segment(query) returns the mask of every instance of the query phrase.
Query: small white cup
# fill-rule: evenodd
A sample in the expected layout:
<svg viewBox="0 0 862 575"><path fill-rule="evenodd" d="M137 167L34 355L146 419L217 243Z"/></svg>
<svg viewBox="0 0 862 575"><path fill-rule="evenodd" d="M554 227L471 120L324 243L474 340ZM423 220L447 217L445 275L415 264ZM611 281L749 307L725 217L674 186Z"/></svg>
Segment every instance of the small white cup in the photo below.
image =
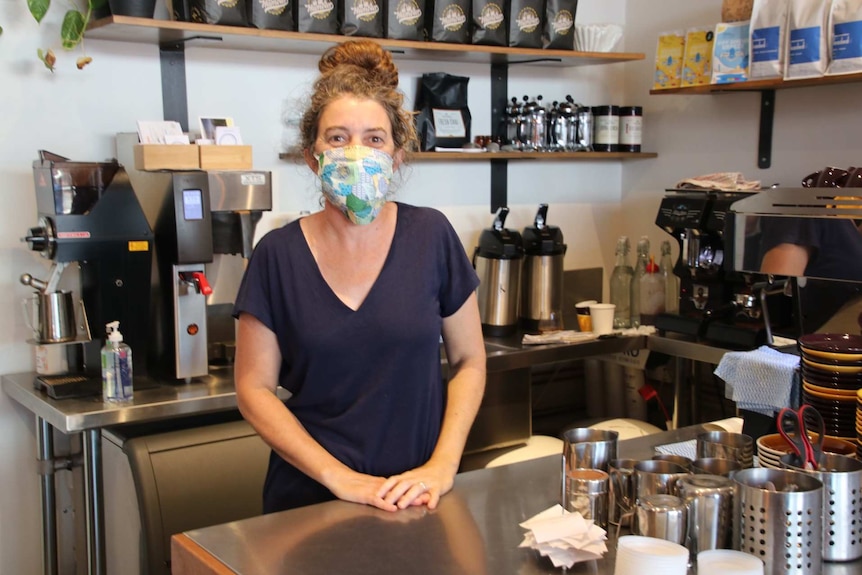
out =
<svg viewBox="0 0 862 575"><path fill-rule="evenodd" d="M613 321L615 308L615 304L598 303L590 305L590 313L593 333L599 335L610 334L613 330Z"/></svg>

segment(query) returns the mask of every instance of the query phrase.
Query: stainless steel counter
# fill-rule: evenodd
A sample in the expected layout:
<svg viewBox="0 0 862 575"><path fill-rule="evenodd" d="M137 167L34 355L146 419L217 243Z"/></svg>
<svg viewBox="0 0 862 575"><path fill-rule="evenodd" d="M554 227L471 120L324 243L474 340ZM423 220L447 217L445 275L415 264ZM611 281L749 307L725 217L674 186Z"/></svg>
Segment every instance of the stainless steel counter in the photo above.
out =
<svg viewBox="0 0 862 575"><path fill-rule="evenodd" d="M186 532L186 536L227 569L185 571L176 569L180 563L174 555L174 574L195 573L235 573L239 575L273 575L285 573L312 575L348 572L352 575L381 575L409 573L413 575L531 575L563 572L532 550L518 547L524 532L519 523L559 502L561 465L559 456L551 456L531 461L459 474L452 492L443 497L437 510L430 512L420 508L388 513L365 506L337 501ZM700 425L620 442L620 457L642 459L652 457L654 446L692 439L705 428ZM609 540L609 553L602 559L577 564L564 572L572 574L587 573L596 575L613 574L615 541ZM824 564L824 575L848 575L862 572L862 560L846 564Z"/></svg>
<svg viewBox="0 0 862 575"><path fill-rule="evenodd" d="M102 496L101 431L105 427L123 424L143 423L236 409L236 402L232 369L222 369L191 383L155 382L151 389L136 390L133 401L125 404L111 404L103 402L100 397L55 400L33 387L34 373L21 373L2 376L2 389L13 399L35 414L37 422L38 456L41 468L44 572L51 575L57 573L55 506L55 490L52 469L54 464L53 429L65 434L82 433L87 527L88 572L97 575L105 574L104 515ZM644 337L612 338L572 344L525 346L520 343L520 333L508 338L490 338L486 340L488 372L497 372L526 368L537 364L571 360L643 348L647 344ZM279 388L281 398L289 397L287 392Z"/></svg>

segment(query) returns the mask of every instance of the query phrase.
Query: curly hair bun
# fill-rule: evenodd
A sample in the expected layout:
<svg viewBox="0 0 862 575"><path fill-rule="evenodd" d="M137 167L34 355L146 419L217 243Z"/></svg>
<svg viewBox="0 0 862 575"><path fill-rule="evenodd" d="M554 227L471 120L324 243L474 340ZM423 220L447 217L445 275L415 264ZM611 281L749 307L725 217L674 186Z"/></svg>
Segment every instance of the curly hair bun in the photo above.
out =
<svg viewBox="0 0 862 575"><path fill-rule="evenodd" d="M398 87L398 72L390 53L377 44L366 40L344 42L331 47L323 54L319 62L319 69L322 75L326 75L340 66L355 66L367 72L372 80L393 89Z"/></svg>

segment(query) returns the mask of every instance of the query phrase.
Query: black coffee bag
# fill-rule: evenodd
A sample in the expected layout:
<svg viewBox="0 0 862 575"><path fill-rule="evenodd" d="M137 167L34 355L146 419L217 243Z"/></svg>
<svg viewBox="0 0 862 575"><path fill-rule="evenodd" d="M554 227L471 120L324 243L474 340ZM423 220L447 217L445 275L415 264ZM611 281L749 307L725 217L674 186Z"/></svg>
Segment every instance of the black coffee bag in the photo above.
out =
<svg viewBox="0 0 862 575"><path fill-rule="evenodd" d="M544 0L511 0L508 22L509 32L509 46L513 47L534 48L542 48L542 37L544 13Z"/></svg>
<svg viewBox="0 0 862 575"><path fill-rule="evenodd" d="M473 22L472 43L484 45L507 46L507 33L508 29L506 24L507 0L472 0L472 6Z"/></svg>
<svg viewBox="0 0 862 575"><path fill-rule="evenodd" d="M340 33L346 36L355 36L379 38L383 38L383 19L382 0L340 0L339 7Z"/></svg>
<svg viewBox="0 0 862 575"><path fill-rule="evenodd" d="M416 126L422 151L430 151L436 147L459 148L470 141L471 114L467 103L469 78L440 73L422 75L417 96L416 111Z"/></svg>
<svg viewBox="0 0 862 575"><path fill-rule="evenodd" d="M543 38L543 48L550 49L574 50L574 40L575 30L574 26L578 0L546 0L545 20Z"/></svg>
<svg viewBox="0 0 862 575"><path fill-rule="evenodd" d="M427 23L429 30L429 39L437 42L460 43L466 44L470 43L471 37L470 33L471 5L472 0L428 0L427 14L431 15L431 21Z"/></svg>
<svg viewBox="0 0 862 575"><path fill-rule="evenodd" d="M249 19L252 26L259 29L290 31L295 31L295 18L293 13L293 9L295 5L295 0L248 0L250 8L249 15Z"/></svg>
<svg viewBox="0 0 862 575"><path fill-rule="evenodd" d="M339 34L338 16L338 12L336 8L336 0L297 0L297 31L308 33L335 34Z"/></svg>
<svg viewBox="0 0 862 575"><path fill-rule="evenodd" d="M383 0L386 11L385 17L386 37L392 39L419 41L425 41L425 11L423 2L415 0Z"/></svg>
<svg viewBox="0 0 862 575"><path fill-rule="evenodd" d="M235 26L247 26L248 24L246 0L189 0L189 7L192 21L202 23Z"/></svg>

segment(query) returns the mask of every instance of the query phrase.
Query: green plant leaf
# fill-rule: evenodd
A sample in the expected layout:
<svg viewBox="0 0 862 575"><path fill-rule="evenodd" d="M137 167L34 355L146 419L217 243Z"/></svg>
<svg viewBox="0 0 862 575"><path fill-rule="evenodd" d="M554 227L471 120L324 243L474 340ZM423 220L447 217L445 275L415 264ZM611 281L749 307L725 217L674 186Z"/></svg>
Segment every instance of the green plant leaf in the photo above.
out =
<svg viewBox="0 0 862 575"><path fill-rule="evenodd" d="M85 17L80 11L72 9L66 12L61 28L60 34L62 42L63 48L67 50L71 50L81 42L86 23Z"/></svg>
<svg viewBox="0 0 862 575"><path fill-rule="evenodd" d="M45 53L41 48L37 50L37 56L49 70L53 73L56 59L53 52L50 48Z"/></svg>
<svg viewBox="0 0 862 575"><path fill-rule="evenodd" d="M41 22L50 7L50 0L27 0L28 8L31 14L37 22Z"/></svg>

